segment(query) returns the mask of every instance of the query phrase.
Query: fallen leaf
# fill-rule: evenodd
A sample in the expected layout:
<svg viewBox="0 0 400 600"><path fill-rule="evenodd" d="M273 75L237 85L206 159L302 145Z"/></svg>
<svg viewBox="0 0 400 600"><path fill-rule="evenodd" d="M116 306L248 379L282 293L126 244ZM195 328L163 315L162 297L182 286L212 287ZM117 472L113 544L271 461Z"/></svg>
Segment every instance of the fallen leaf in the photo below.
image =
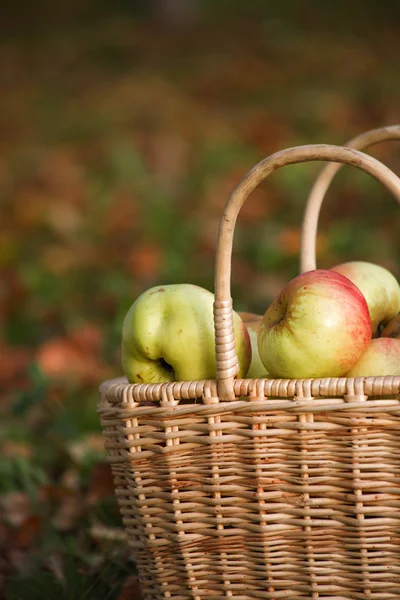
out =
<svg viewBox="0 0 400 600"><path fill-rule="evenodd" d="M51 228L60 235L69 237L70 235L75 233L81 226L83 222L83 217L80 210L76 206L59 201L50 204L48 207L47 217L47 221Z"/></svg>
<svg viewBox="0 0 400 600"><path fill-rule="evenodd" d="M166 188L170 188L184 176L187 169L189 148L184 138L176 135L162 133L156 134L148 138L148 143L146 148L146 159L152 170L159 181L159 184Z"/></svg>
<svg viewBox="0 0 400 600"><path fill-rule="evenodd" d="M61 486L62 484L66 489L71 490L78 490L80 486L80 475L79 471L75 468L69 468L64 471L60 479Z"/></svg>
<svg viewBox="0 0 400 600"><path fill-rule="evenodd" d="M63 500L65 496L73 494L75 490L72 488L68 488L62 485L49 484L42 486L41 491L42 495L47 501L54 502L59 502ZM75 489L79 489L77 485Z"/></svg>
<svg viewBox="0 0 400 600"><path fill-rule="evenodd" d="M6 524L0 521L0 557L1 555L1 549L7 545L9 537L9 527L6 526Z"/></svg>
<svg viewBox="0 0 400 600"><path fill-rule="evenodd" d="M67 494L64 498L59 506L57 511L52 520L52 524L55 529L61 531L66 531L74 529L76 526L78 521L85 511L85 506L79 494Z"/></svg>
<svg viewBox="0 0 400 600"><path fill-rule="evenodd" d="M3 514L5 522L16 527L20 526L25 522L26 522L31 515L32 508L30 500L26 493L14 491L4 494L0 497L0 506L4 510Z"/></svg>
<svg viewBox="0 0 400 600"><path fill-rule="evenodd" d="M277 245L281 251L285 254L289 256L297 256L300 250L301 234L300 229L287 228L278 233L276 241Z"/></svg>
<svg viewBox="0 0 400 600"><path fill-rule="evenodd" d="M39 516L35 515L31 515L17 528L13 529L11 543L14 548L24 549L30 547L38 536L40 532L42 524L42 520Z"/></svg>
<svg viewBox="0 0 400 600"><path fill-rule="evenodd" d="M134 231L140 223L140 214L138 201L132 194L132 193L122 188L114 189L113 202L111 203L104 222L104 228L107 232L121 234L121 232L130 231Z"/></svg>
<svg viewBox="0 0 400 600"><path fill-rule="evenodd" d="M77 346L83 350L98 352L101 348L104 338L104 333L96 323L86 322L74 327L70 334L71 337Z"/></svg>
<svg viewBox="0 0 400 600"><path fill-rule="evenodd" d="M90 479L88 485L88 494L87 499L90 504L94 504L100 500L110 497L114 494L114 484L110 465L107 463L97 463L92 470Z"/></svg>
<svg viewBox="0 0 400 600"><path fill-rule="evenodd" d="M58 245L52 244L54 245L45 246L41 258L41 265L50 273L60 276L65 275L70 271L82 264L81 256L78 254L74 248L66 245L56 244Z"/></svg>
<svg viewBox="0 0 400 600"><path fill-rule="evenodd" d="M117 600L142 600L143 597L141 593L139 582L139 578L136 576L129 576L125 582Z"/></svg>
<svg viewBox="0 0 400 600"><path fill-rule="evenodd" d="M287 146L286 140L290 140L292 133L290 125L288 121L271 114L267 110L258 111L253 109L247 119L244 119L241 128L243 132L243 136L245 140L259 151L262 158Z"/></svg>
<svg viewBox="0 0 400 600"><path fill-rule="evenodd" d="M68 148L59 147L48 152L44 152L35 174L35 183L49 198L57 198L58 202L50 202L48 208L57 207L51 218L56 214L57 209L60 211L59 216L64 214L65 205L81 209L84 205L86 197L85 184L82 169L79 163L76 153ZM71 223L68 219L63 225L61 218L56 218L58 224L62 230L70 228ZM74 220L73 226L75 226L75 215Z"/></svg>
<svg viewBox="0 0 400 600"><path fill-rule="evenodd" d="M20 441L9 440L5 440L0 447L2 456L11 458L18 457L28 458L32 456L32 447L27 443Z"/></svg>
<svg viewBox="0 0 400 600"><path fill-rule="evenodd" d="M256 277L257 274L253 266L248 262L236 256L233 256L232 261L232 279L235 283L240 282L243 286L243 284L251 286Z"/></svg>
<svg viewBox="0 0 400 600"><path fill-rule="evenodd" d="M104 437L100 434L89 434L84 437L69 444L68 449L70 455L77 463L81 463L85 459L87 455L95 453L103 456L104 450Z"/></svg>
<svg viewBox="0 0 400 600"><path fill-rule="evenodd" d="M28 380L27 373L27 368L32 359L29 349L22 347L14 347L4 346L0 344L0 362L1 366L0 373L0 384L4 389L9 386L14 386L20 388L24 386Z"/></svg>
<svg viewBox="0 0 400 600"><path fill-rule="evenodd" d="M19 242L16 237L12 235L12 233L8 231L3 231L5 232L0 232L0 266L7 265L14 262L17 257L18 253L19 246Z"/></svg>
<svg viewBox="0 0 400 600"><path fill-rule="evenodd" d="M37 351L36 356L36 360L41 370L47 377L62 380L70 379L84 383L95 383L106 377L109 370L107 366L103 364L99 357L88 348L82 348L82 344L78 344L73 340L64 337L60 337L44 342Z"/></svg>
<svg viewBox="0 0 400 600"><path fill-rule="evenodd" d="M15 192L15 201L12 207L14 219L18 226L20 235L22 231L30 231L39 227L46 219L47 202L42 193L29 183L30 184L22 186Z"/></svg>
<svg viewBox="0 0 400 600"><path fill-rule="evenodd" d="M163 257L160 247L155 242L143 242L145 243L135 245L127 259L127 263L128 271L135 277L145 280L147 279L152 280L156 279L159 275L162 267Z"/></svg>

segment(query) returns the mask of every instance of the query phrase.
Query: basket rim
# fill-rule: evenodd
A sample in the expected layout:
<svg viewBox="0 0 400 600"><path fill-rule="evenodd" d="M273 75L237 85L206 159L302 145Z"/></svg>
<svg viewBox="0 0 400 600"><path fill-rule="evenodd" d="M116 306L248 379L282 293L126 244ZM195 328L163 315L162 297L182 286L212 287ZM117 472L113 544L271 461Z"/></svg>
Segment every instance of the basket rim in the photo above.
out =
<svg viewBox="0 0 400 600"><path fill-rule="evenodd" d="M317 410L317 397L325 401L323 410L327 411L326 400L330 401L329 406L336 407L356 403L366 405L372 408L375 402L388 404L389 399L392 406L400 404L400 376L376 377L297 379L237 379L234 384L235 400L223 400L218 397L217 380L188 381L153 384L132 384L124 377L103 381L99 388L101 396L98 409L115 406L146 409L176 407L183 401L182 407L188 407L187 401L194 401L188 405L207 407L217 405L229 410L244 405L263 403L270 408L285 409L310 404ZM322 410L320 405L318 410Z"/></svg>

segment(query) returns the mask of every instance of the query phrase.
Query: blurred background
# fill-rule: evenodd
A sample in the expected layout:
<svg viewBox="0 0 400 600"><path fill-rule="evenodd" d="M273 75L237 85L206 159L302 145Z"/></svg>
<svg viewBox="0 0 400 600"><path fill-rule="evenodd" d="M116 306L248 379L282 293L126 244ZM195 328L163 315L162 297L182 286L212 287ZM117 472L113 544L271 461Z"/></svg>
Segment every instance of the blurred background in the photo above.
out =
<svg viewBox="0 0 400 600"><path fill-rule="evenodd" d="M0 599L36 598L125 600L139 598L134 566L117 531L120 524L96 412L97 390L101 380L120 375L119 346L122 319L131 302L150 285L189 281L212 290L218 220L231 191L247 170L266 155L292 145L318 142L339 144L368 129L399 122L400 88L398 65L400 30L400 4L359 0L322 3L317 1L133 0L71 0L67 3L14 1L2 2L0 45L0 388ZM262 313L284 284L299 271L300 225L307 196L321 165L316 163L283 168L255 191L243 208L236 228L231 291L236 309ZM366 174L345 167L333 183L322 210L318 241L318 265L325 268L344 260L363 259L383 264L400 278L400 210L389 193ZM374 147L371 152L399 174L400 149L395 142Z"/></svg>

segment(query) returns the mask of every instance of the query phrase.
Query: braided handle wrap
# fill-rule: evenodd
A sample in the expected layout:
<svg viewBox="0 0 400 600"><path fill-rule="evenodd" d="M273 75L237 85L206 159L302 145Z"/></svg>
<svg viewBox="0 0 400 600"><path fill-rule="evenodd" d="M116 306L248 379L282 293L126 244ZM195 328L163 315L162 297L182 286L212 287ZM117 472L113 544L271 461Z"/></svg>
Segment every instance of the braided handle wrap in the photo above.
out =
<svg viewBox="0 0 400 600"><path fill-rule="evenodd" d="M230 380L236 377L239 372L239 363L236 352L236 347L234 333L232 305L232 298L225 300L216 300L214 304L214 317L217 354L219 358L217 362L217 380Z"/></svg>
<svg viewBox="0 0 400 600"><path fill-rule="evenodd" d="M246 199L256 187L272 173L281 167L291 164L312 161L326 161L348 164L363 170L371 175L388 188L400 203L400 180L391 170L376 159L360 151L344 147L322 144L315 144L289 148L273 154L261 161L245 175L233 191L225 207L220 223L217 244L215 271L215 286L214 316L216 348L217 378L218 395L221 400L235 400L234 381L238 371L238 361L234 336L231 293L230 295L231 261L234 231L237 217L240 209Z"/></svg>
<svg viewBox="0 0 400 600"><path fill-rule="evenodd" d="M300 261L300 271L303 272L316 269L316 245L318 222L321 206L325 195L333 179L342 166L341 164L328 164L321 171L314 183L307 203L302 225L301 238ZM345 146L359 150L363 150L376 144L386 141L400 141L400 125L394 125L367 131L353 138L346 143Z"/></svg>

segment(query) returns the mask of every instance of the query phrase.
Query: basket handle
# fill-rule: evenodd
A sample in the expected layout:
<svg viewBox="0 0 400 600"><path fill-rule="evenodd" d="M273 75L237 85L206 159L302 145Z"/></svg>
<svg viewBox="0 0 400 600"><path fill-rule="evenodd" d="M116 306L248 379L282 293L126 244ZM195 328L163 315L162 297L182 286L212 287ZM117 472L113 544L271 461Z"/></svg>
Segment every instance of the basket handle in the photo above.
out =
<svg viewBox="0 0 400 600"><path fill-rule="evenodd" d="M316 245L318 222L321 206L325 195L333 179L342 166L342 164L327 164L321 171L314 183L307 203L301 230L300 269L301 272L316 269ZM373 145L386 141L396 141L400 140L400 125L394 125L367 131L353 138L344 145L357 150L363 150Z"/></svg>
<svg viewBox="0 0 400 600"><path fill-rule="evenodd" d="M270 155L261 161L246 174L234 189L229 198L220 221L217 244L215 270L215 289L214 312L218 397L222 400L235 400L234 381L238 373L238 360L236 349L233 324L232 301L230 291L231 263L234 229L239 211L245 200L257 186L271 174L281 167L291 164L313 161L327 160L332 162L345 163L363 170L371 175L388 188L400 203L400 179L387 167L378 160L360 151L345 147L322 144L314 144L289 148Z"/></svg>

